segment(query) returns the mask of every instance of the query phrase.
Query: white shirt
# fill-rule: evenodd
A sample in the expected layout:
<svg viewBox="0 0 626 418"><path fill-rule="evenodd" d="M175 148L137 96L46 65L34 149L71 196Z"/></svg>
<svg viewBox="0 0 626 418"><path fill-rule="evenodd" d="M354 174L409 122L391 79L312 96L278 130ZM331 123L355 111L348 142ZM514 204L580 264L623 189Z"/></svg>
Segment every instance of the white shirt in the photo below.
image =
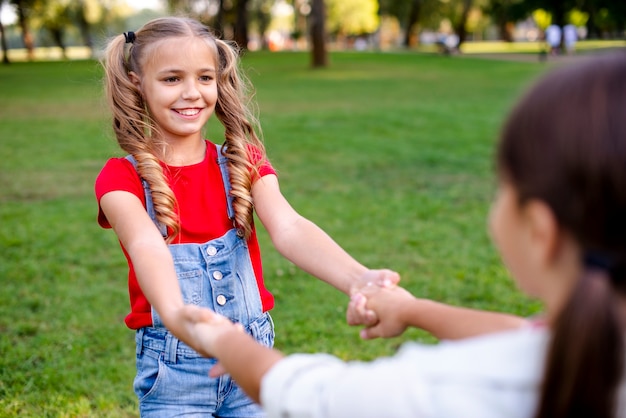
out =
<svg viewBox="0 0 626 418"><path fill-rule="evenodd" d="M550 25L546 30L546 40L548 44L554 47L558 46L560 44L561 40L561 29L559 26L555 25Z"/></svg>
<svg viewBox="0 0 626 418"><path fill-rule="evenodd" d="M325 354L300 354L288 356L275 365L264 377L261 388L261 401L270 418L331 418L454 417L473 418L532 417L537 406L539 389L549 335L544 328L529 327L517 330L435 345L406 343L395 356L368 362L345 362Z"/></svg>

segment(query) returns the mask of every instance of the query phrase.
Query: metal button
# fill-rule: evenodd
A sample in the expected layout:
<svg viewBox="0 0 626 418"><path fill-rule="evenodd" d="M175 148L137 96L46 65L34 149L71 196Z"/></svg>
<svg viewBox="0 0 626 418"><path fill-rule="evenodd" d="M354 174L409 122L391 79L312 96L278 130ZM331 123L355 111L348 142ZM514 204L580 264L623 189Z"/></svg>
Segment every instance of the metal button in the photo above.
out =
<svg viewBox="0 0 626 418"><path fill-rule="evenodd" d="M217 298L217 303L221 306L225 305L226 303L226 297L223 295L218 295Z"/></svg>
<svg viewBox="0 0 626 418"><path fill-rule="evenodd" d="M213 246L209 246L207 249L207 253L209 256L213 256L217 254L217 249Z"/></svg>
<svg viewBox="0 0 626 418"><path fill-rule="evenodd" d="M223 278L223 274L219 271L214 271L212 275L215 280L221 280Z"/></svg>

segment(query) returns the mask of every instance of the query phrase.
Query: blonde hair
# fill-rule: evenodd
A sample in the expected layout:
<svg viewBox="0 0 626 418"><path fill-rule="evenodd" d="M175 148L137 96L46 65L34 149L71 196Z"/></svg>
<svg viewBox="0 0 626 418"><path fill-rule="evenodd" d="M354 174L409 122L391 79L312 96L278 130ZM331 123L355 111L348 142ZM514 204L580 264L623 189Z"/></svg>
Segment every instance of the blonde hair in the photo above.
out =
<svg viewBox="0 0 626 418"><path fill-rule="evenodd" d="M254 176L258 176L258 168L266 160L265 147L256 132L260 130L257 118L252 110L252 90L250 82L240 70L239 49L232 43L218 39L209 28L192 19L181 17L165 17L152 20L136 32L127 51L126 44L127 35L119 35L112 39L106 49L103 64L105 71L105 90L107 99L113 115L113 127L119 146L136 159L138 174L149 184L157 219L174 232L166 240L171 243L180 230L175 197L167 181L157 156L162 155L166 145L160 138L158 126L149 114L141 92L128 76L131 71L139 75L152 47L160 40L176 37L198 37L206 40L209 47L214 51L218 65L217 85L218 93L215 114L225 128L225 139L221 152L227 158L235 216L233 222L247 240L252 231L253 215L253 203L250 191ZM262 158L255 158L256 164L251 164L251 151L255 147Z"/></svg>

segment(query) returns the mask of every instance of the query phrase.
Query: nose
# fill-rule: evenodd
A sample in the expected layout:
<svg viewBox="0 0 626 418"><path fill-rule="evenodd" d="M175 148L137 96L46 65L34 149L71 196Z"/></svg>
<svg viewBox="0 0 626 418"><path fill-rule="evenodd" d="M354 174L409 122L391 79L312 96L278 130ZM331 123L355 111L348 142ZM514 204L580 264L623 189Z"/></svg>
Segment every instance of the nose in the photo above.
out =
<svg viewBox="0 0 626 418"><path fill-rule="evenodd" d="M188 80L184 85L184 89L182 94L182 98L186 100L195 100L199 98L200 98L200 93L198 89L196 84L196 80Z"/></svg>

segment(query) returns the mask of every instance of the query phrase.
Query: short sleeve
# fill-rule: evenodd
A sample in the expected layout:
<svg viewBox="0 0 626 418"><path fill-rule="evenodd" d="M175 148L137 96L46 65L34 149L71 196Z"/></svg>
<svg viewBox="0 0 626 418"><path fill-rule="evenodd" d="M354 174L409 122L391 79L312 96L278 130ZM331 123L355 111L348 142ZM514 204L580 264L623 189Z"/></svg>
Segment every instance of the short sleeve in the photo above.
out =
<svg viewBox="0 0 626 418"><path fill-rule="evenodd" d="M106 194L113 191L127 191L137 196L144 204L143 188L139 177L135 169L131 163L124 158L111 158L106 163L98 175L95 181L95 193L98 204L98 224L104 228L109 228L111 227L100 207L100 199Z"/></svg>
<svg viewBox="0 0 626 418"><path fill-rule="evenodd" d="M256 147L249 145L248 149L250 157L250 161L254 166L260 163L259 170L259 176L261 177L272 174L277 175L276 171L267 157Z"/></svg>

